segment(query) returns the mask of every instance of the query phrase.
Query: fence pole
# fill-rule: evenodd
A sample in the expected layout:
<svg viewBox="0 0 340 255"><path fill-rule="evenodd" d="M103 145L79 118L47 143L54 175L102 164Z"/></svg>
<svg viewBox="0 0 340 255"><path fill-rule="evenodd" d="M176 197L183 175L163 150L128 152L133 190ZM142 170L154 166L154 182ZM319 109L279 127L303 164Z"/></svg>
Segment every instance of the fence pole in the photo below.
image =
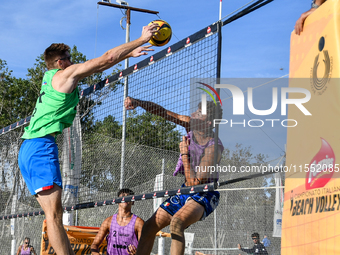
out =
<svg viewBox="0 0 340 255"><path fill-rule="evenodd" d="M11 245L11 255L15 255L16 253L16 248L15 231L15 223L16 219L11 219L11 234L12 238ZM12 203L11 212L13 215L16 211L17 196L18 195L14 194L12 199ZM21 236L20 238L22 238Z"/></svg>
<svg viewBox="0 0 340 255"><path fill-rule="evenodd" d="M125 146L126 126L126 110L124 104L125 98L127 97L128 93L128 76L127 76L125 77L124 78L124 95L123 108L122 113L123 111L122 131L122 139L121 158L121 164L120 183L120 188L121 190L124 186L124 177L125 155ZM130 40L130 9L127 9L126 12L127 17L126 22L126 42L127 44ZM126 70L129 66L129 60L127 57L125 60L125 68Z"/></svg>

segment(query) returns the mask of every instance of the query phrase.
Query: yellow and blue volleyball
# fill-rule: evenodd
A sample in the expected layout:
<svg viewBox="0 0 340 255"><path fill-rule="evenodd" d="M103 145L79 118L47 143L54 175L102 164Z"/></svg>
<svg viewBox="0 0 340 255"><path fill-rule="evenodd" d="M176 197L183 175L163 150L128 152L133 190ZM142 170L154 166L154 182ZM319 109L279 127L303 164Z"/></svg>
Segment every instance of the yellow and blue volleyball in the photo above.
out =
<svg viewBox="0 0 340 255"><path fill-rule="evenodd" d="M151 22L150 21L149 25L153 23L157 23L159 25L158 32L158 33L151 38L149 42L151 44L155 46L163 46L167 44L170 40L172 35L172 30L170 26L166 21L162 20L155 20Z"/></svg>

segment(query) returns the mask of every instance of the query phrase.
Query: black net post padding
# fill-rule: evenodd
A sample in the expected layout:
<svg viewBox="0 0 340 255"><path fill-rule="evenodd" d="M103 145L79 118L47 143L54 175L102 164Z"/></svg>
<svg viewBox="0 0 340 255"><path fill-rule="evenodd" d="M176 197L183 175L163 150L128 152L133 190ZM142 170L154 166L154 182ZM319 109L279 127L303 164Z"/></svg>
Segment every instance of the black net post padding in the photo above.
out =
<svg viewBox="0 0 340 255"><path fill-rule="evenodd" d="M260 0L258 1L244 9L223 22L223 26L228 24L250 13L256 10L273 1L275 0Z"/></svg>
<svg viewBox="0 0 340 255"><path fill-rule="evenodd" d="M186 187L182 187L178 189L174 190L170 190L156 191L155 192L136 195L132 195L123 197L119 197L114 199L108 199L103 201L78 204L71 206L64 207L64 212L85 209L97 207L101 206L112 205L121 203L130 202L140 201L148 199L154 199L164 197L169 197L174 195L191 194L195 193L202 192L214 191L215 187L214 183L209 183L207 184L203 184L194 186ZM24 217L37 216L44 215L44 211L41 211L25 213L15 214L3 216L0 216L0 220L5 220Z"/></svg>
<svg viewBox="0 0 340 255"><path fill-rule="evenodd" d="M217 60L216 71L217 69L216 78L216 83L220 83L221 74L222 50L222 27L223 25L221 20L217 22L218 43L217 50ZM214 165L217 165L218 161L218 157L219 143L218 144L219 136L219 125L215 125L214 136ZM219 119L220 110L218 106L216 105L215 119ZM220 87L216 89L218 95L220 95ZM216 189L218 187L218 183L215 181L214 185Z"/></svg>

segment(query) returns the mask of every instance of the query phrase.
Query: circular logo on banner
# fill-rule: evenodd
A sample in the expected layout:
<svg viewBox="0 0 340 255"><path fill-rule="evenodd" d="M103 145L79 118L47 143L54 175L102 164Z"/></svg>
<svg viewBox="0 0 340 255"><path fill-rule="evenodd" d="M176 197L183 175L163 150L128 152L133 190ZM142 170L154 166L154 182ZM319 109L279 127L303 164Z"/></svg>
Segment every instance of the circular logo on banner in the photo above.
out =
<svg viewBox="0 0 340 255"><path fill-rule="evenodd" d="M311 77L310 75L311 83L311 87L313 92L318 95L322 95L327 88L327 86L326 86L329 81L331 77L332 69L332 59L329 55L329 54L328 50L324 50L326 44L325 37L321 37L319 40L318 48L319 52L315 58L313 66L311 70Z"/></svg>

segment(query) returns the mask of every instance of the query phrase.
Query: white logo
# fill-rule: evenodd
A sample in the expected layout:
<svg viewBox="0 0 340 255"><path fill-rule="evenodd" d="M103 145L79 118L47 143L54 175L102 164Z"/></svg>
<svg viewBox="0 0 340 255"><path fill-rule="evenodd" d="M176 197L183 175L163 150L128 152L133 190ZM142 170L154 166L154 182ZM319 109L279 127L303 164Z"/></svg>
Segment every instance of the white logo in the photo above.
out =
<svg viewBox="0 0 340 255"><path fill-rule="evenodd" d="M308 102L311 97L311 93L307 89L301 88L289 88L281 88L281 115L286 115L286 106L289 104L294 104L301 110L304 115L313 115L301 104ZM233 115L244 115L244 97L243 93L241 89L234 85L220 84L216 84L215 87L218 88L226 88L230 90L232 94L233 98ZM277 109L278 101L278 97L277 88L274 86L272 94L272 100L273 102L271 108L267 110L258 110L254 108L253 103L253 88L248 88L248 98L247 102L249 110L254 114L263 116L272 114ZM305 94L305 97L300 99L288 99L287 96L288 93L301 93Z"/></svg>

